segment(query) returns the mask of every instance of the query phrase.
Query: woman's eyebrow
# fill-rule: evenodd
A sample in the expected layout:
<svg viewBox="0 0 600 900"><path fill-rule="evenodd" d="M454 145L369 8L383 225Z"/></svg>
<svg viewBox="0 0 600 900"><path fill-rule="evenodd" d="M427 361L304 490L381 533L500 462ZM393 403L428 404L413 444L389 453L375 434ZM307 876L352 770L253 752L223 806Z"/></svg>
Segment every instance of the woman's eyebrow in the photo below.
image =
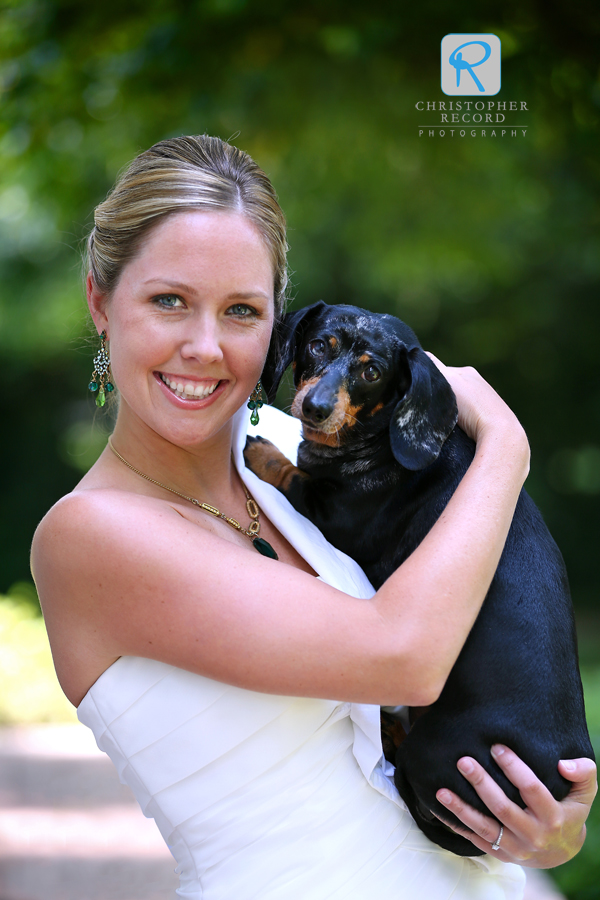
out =
<svg viewBox="0 0 600 900"><path fill-rule="evenodd" d="M144 284L158 283L175 289L182 290L190 294L194 295L198 294L197 290L187 284L162 278L153 278L145 281ZM232 292L231 294L227 295L227 299L236 300L246 300L261 297L267 300L271 299L269 295L263 291L258 290Z"/></svg>
<svg viewBox="0 0 600 900"><path fill-rule="evenodd" d="M187 284L176 281L172 281L168 279L160 278L153 278L145 281L144 284L158 283L164 285L166 285L175 289L179 289L191 294L197 294L196 290Z"/></svg>
<svg viewBox="0 0 600 900"><path fill-rule="evenodd" d="M234 292L228 295L228 299L232 299L247 300L260 297L270 301L271 296L264 292L260 290L252 290L254 291L240 292Z"/></svg>

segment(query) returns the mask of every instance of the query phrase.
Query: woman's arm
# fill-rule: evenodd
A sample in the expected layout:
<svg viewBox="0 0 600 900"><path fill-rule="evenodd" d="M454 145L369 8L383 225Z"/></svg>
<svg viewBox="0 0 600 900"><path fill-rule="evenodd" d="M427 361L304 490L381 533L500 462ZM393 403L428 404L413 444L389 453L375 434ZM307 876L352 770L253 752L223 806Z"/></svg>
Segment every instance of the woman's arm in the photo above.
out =
<svg viewBox="0 0 600 900"><path fill-rule="evenodd" d="M107 665L121 655L150 657L229 683L264 692L343 699L387 705L427 705L437 697L481 606L501 553L528 462L528 446L519 423L493 390L472 370L446 370L459 399L463 424L478 441L475 458L443 515L420 546L369 601L355 599L290 566L273 562L206 529L206 518L191 507L119 490L83 490L62 500L41 525L34 543L33 564L51 640L68 645L70 665L76 668L77 656L101 649Z"/></svg>

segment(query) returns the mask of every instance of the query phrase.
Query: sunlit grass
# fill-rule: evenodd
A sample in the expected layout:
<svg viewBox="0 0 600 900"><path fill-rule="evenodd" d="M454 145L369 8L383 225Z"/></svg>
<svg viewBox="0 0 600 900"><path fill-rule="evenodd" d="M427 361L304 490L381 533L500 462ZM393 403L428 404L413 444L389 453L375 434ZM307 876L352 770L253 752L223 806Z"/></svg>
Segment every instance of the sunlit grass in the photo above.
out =
<svg viewBox="0 0 600 900"><path fill-rule="evenodd" d="M5 725L76 721L75 711L61 691L54 669L44 623L31 605L12 598L0 597L0 604L0 723Z"/></svg>

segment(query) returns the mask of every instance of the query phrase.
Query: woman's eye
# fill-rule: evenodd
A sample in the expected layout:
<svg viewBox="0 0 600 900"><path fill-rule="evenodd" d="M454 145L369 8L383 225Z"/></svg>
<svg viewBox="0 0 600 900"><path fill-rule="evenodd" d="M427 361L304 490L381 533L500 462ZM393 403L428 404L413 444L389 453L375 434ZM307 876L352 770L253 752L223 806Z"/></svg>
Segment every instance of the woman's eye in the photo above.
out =
<svg viewBox="0 0 600 900"><path fill-rule="evenodd" d="M371 382L375 382L379 380L381 376L380 370L374 365L368 365L363 372L362 376L366 381Z"/></svg>
<svg viewBox="0 0 600 900"><path fill-rule="evenodd" d="M257 315L256 309L248 305L244 304L235 304L229 308L228 313L236 317L245 318L249 318Z"/></svg>
<svg viewBox="0 0 600 900"><path fill-rule="evenodd" d="M183 300L177 295L166 294L168 295L160 295L154 298L154 302L164 308L180 308L184 306Z"/></svg>
<svg viewBox="0 0 600 900"><path fill-rule="evenodd" d="M325 353L326 349L326 345L324 341L320 339L316 339L309 342L307 346L310 354L315 357L322 357Z"/></svg>

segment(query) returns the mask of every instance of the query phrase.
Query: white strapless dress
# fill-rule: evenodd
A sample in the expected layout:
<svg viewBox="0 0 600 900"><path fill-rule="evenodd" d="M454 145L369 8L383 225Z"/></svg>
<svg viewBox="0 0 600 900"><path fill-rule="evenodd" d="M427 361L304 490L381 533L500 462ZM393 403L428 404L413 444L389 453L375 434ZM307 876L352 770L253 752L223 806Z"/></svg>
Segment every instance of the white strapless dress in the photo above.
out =
<svg viewBox="0 0 600 900"><path fill-rule="evenodd" d="M195 900L378 900L387 893L396 900L520 900L524 887L523 870L489 856L461 859L431 843L418 829L393 785L391 766L382 758L378 706L263 694L237 688L149 659L122 657L106 670L88 692L77 710L80 721L93 730L99 747L111 757L123 782L131 787L145 815L154 818L177 863L180 882L178 897ZM281 495L246 471L241 458L247 413L237 418L236 465L261 507L325 581L355 596L370 597L373 591L362 572L352 561L329 546L313 526L294 512ZM264 408L256 431L271 439L291 456L298 441L297 425L282 414Z"/></svg>

